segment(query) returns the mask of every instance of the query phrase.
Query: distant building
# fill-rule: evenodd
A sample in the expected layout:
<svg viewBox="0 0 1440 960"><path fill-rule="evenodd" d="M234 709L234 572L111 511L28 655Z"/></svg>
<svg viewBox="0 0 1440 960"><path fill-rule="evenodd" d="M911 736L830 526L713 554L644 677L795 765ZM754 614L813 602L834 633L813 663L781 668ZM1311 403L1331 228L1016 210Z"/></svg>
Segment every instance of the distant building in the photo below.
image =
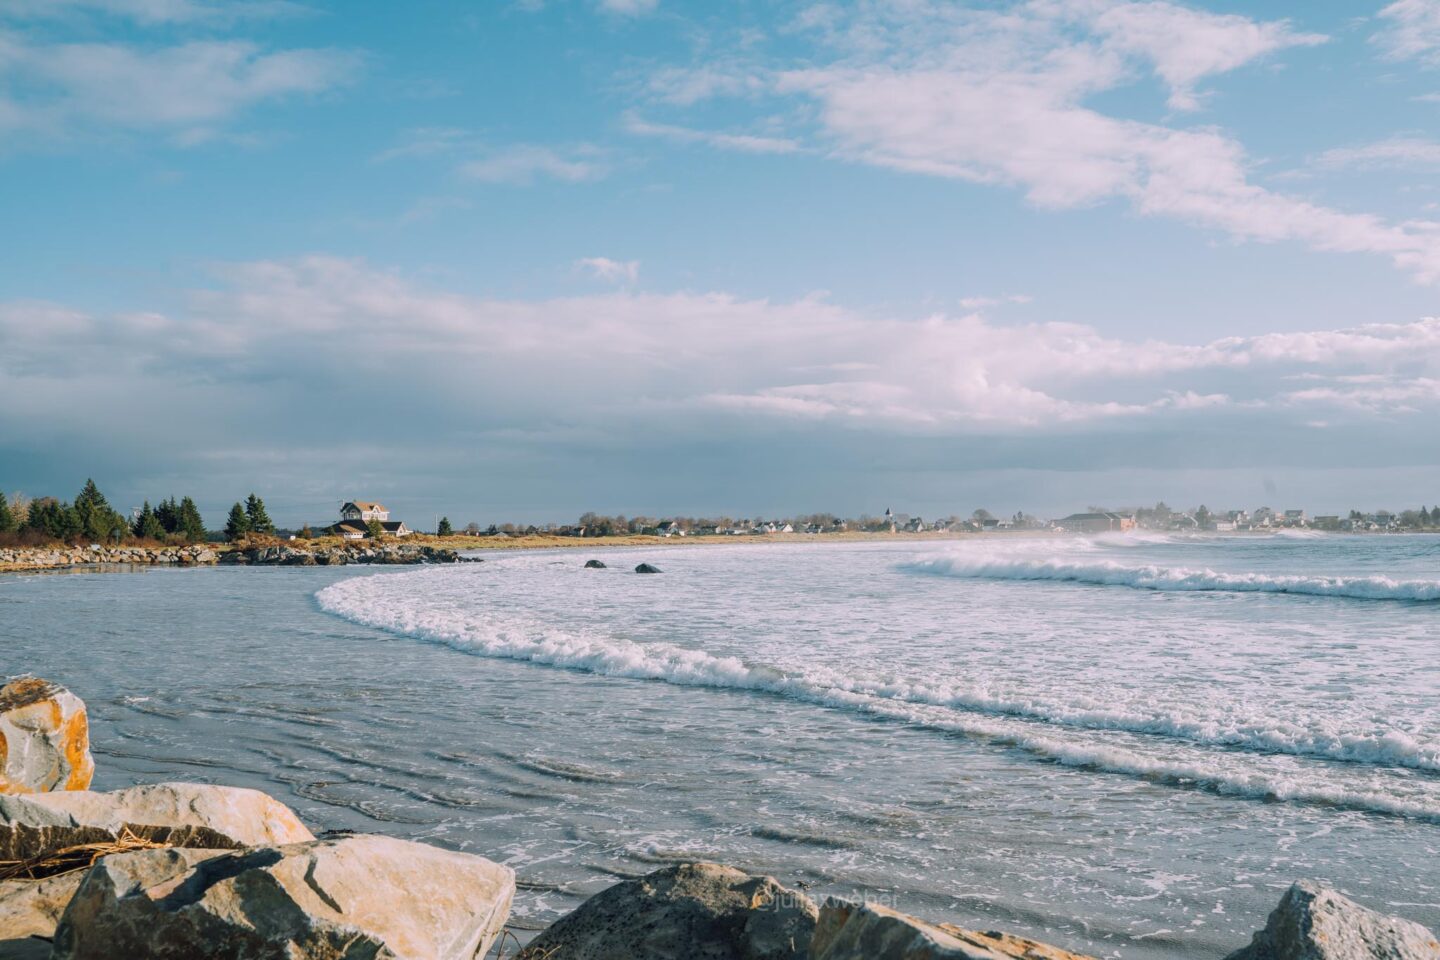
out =
<svg viewBox="0 0 1440 960"><path fill-rule="evenodd" d="M340 512L342 520L356 520L366 524L371 520L376 520L384 522L389 520L390 511L381 504L375 502L357 501L351 501L342 505Z"/></svg>
<svg viewBox="0 0 1440 960"><path fill-rule="evenodd" d="M1134 517L1108 512L1100 513L1083 513L1071 515L1058 521L1059 526L1068 531L1089 533L1126 531L1135 529Z"/></svg>
<svg viewBox="0 0 1440 960"><path fill-rule="evenodd" d="M390 511L380 503L365 501L350 501L341 506L341 520L330 528L328 532L348 540L360 540L369 536L369 523L373 521L379 523L385 535L397 537L409 536L413 532L401 521L389 521Z"/></svg>

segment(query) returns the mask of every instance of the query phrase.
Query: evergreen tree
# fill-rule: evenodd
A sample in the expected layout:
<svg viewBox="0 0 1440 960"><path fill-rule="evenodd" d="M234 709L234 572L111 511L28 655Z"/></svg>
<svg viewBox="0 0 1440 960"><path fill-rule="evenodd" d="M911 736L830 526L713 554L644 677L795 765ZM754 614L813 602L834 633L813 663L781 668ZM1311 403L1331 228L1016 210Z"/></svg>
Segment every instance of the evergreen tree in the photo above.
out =
<svg viewBox="0 0 1440 960"><path fill-rule="evenodd" d="M16 527L15 519L3 491L0 491L0 533L6 533L14 531Z"/></svg>
<svg viewBox="0 0 1440 960"><path fill-rule="evenodd" d="M68 504L62 503L50 496L34 501L31 505L25 528L34 530L53 540L68 541L78 538L83 531L76 511Z"/></svg>
<svg viewBox="0 0 1440 960"><path fill-rule="evenodd" d="M187 542L194 543L206 541L207 533L201 516L195 503L192 498L185 496L175 510L178 517L177 531L183 535Z"/></svg>
<svg viewBox="0 0 1440 960"><path fill-rule="evenodd" d="M442 517L439 522L437 529L437 535L445 537L452 536L454 531L451 523L447 517Z"/></svg>
<svg viewBox="0 0 1440 960"><path fill-rule="evenodd" d="M268 534L274 534L275 527L269 518L262 500L252 492L245 503L245 511L251 530L257 533Z"/></svg>
<svg viewBox="0 0 1440 960"><path fill-rule="evenodd" d="M180 531L180 514L179 507L173 495L167 499L160 502L155 509L156 518L166 533L175 533Z"/></svg>
<svg viewBox="0 0 1440 960"><path fill-rule="evenodd" d="M81 535L93 541L102 542L121 539L128 530L128 526L121 515L111 508L107 500L92 479L88 479L74 502L73 509L78 520Z"/></svg>
<svg viewBox="0 0 1440 960"><path fill-rule="evenodd" d="M250 522L244 507L237 501L230 510L225 529L226 539L233 542L242 538L250 531Z"/></svg>
<svg viewBox="0 0 1440 960"><path fill-rule="evenodd" d="M163 540L167 533L147 500L145 501L140 514L136 519L132 528L133 534L138 538L149 540Z"/></svg>
<svg viewBox="0 0 1440 960"><path fill-rule="evenodd" d="M380 521L373 519L367 523L367 535L372 539L380 539L384 534L384 529Z"/></svg>

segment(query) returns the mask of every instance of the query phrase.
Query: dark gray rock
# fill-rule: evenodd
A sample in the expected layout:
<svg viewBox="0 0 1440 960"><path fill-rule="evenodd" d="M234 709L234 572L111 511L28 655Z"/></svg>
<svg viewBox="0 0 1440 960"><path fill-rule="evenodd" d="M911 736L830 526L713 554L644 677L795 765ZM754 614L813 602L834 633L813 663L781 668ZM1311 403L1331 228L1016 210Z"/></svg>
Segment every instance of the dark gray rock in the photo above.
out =
<svg viewBox="0 0 1440 960"><path fill-rule="evenodd" d="M533 955L551 960L804 960L816 921L817 908L803 893L783 887L772 877L754 877L734 868L708 863L692 863L666 868L602 891L540 934L526 949Z"/></svg>
<svg viewBox="0 0 1440 960"><path fill-rule="evenodd" d="M1250 945L1229 955L1225 960L1440 960L1440 942L1428 929L1414 922L1381 914L1363 907L1334 891L1308 881L1300 881L1291 886L1269 918L1266 927L1255 935Z"/></svg>
<svg viewBox="0 0 1440 960"><path fill-rule="evenodd" d="M608 566L603 562L597 559L586 560L583 568L590 569L604 569Z"/></svg>
<svg viewBox="0 0 1440 960"><path fill-rule="evenodd" d="M635 573L648 574L658 574L662 572L660 569L648 563L640 563L635 569Z"/></svg>

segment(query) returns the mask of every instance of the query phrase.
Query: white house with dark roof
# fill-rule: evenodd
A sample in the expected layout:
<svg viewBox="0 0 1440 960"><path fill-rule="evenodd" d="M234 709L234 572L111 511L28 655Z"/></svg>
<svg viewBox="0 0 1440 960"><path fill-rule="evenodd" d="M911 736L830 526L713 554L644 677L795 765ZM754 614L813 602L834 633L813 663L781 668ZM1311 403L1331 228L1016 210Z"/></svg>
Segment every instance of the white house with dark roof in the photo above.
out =
<svg viewBox="0 0 1440 960"><path fill-rule="evenodd" d="M363 524L373 520L384 522L389 520L390 510L378 502L360 501L348 501L342 505L340 512L341 520L354 520L359 521Z"/></svg>
<svg viewBox="0 0 1440 960"><path fill-rule="evenodd" d="M409 535L412 531L401 521L393 521L389 519L390 511L380 503L367 501L347 501L340 509L341 520L330 528L330 532L348 540L357 540L366 538L369 534L368 524L372 521L378 522L386 535L400 537Z"/></svg>

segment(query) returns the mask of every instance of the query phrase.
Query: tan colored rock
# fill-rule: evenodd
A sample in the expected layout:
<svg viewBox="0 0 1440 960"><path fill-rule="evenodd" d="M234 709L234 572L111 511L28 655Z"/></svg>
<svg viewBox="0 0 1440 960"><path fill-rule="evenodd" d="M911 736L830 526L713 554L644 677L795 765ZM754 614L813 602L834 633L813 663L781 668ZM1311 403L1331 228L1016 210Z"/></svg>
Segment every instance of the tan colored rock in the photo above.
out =
<svg viewBox="0 0 1440 960"><path fill-rule="evenodd" d="M84 791L0 797L0 860L24 860L77 844L115 841L126 830L140 838L179 846L218 849L278 845L315 839L289 808L260 791L201 784L167 783L107 792Z"/></svg>
<svg viewBox="0 0 1440 960"><path fill-rule="evenodd" d="M107 856L88 872L56 931L53 960L112 960L117 957L177 960L215 956L236 960L472 960L483 957L507 920L515 888L513 871L479 857L380 836L348 837L230 853L179 849L153 850Z"/></svg>
<svg viewBox="0 0 1440 960"><path fill-rule="evenodd" d="M663 869L602 891L541 933L528 947L526 953L549 960L804 960L818 910L805 894L784 887L771 877L756 877L734 868L710 863L690 863Z"/></svg>
<svg viewBox="0 0 1440 960"><path fill-rule="evenodd" d="M1089 957L1007 934L969 931L950 924L933 924L876 904L846 902L832 899L823 904L810 949L810 960L1094 960Z"/></svg>
<svg viewBox="0 0 1440 960"><path fill-rule="evenodd" d="M1302 880L1291 886L1268 919L1267 926L1255 935L1250 945L1229 955L1225 960L1440 960L1440 940L1424 926L1408 920L1384 915L1361 906L1333 890Z"/></svg>
<svg viewBox="0 0 1440 960"><path fill-rule="evenodd" d="M13 679L0 687L0 794L34 793L61 790L86 790L93 776L94 765L89 746L88 719L83 701L59 685L33 677Z"/></svg>
<svg viewBox="0 0 1440 960"><path fill-rule="evenodd" d="M37 937L48 940L53 937L60 918L83 878L83 873L73 873L41 880L21 880L0 882L0 959L5 956L3 949L7 945Z"/></svg>

